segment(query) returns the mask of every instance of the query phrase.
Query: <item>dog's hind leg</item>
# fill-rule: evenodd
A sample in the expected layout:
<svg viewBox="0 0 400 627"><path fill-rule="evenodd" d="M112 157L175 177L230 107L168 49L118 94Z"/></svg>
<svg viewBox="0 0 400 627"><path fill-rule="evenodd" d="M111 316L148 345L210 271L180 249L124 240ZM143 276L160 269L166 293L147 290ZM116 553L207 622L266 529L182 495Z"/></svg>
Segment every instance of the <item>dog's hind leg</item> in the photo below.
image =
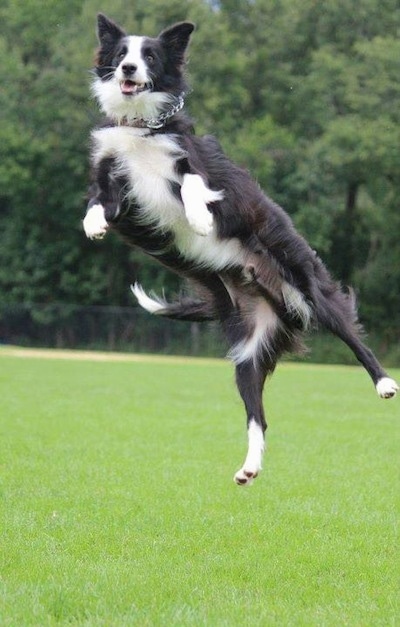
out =
<svg viewBox="0 0 400 627"><path fill-rule="evenodd" d="M248 450L243 465L234 477L234 481L239 485L248 485L257 477L262 467L262 463L265 446L265 433L267 426L262 401L262 396L263 388L267 374L272 372L274 368L274 364L267 365L260 363L254 363L253 360L249 360L236 366L236 380L239 391L245 405L247 416Z"/></svg>
<svg viewBox="0 0 400 627"><path fill-rule="evenodd" d="M231 348L228 354L236 366L236 381L239 392L246 408L248 439L248 451L244 464L234 476L234 481L239 485L250 484L257 476L261 469L264 450L264 434L267 427L262 400L262 395L266 376L274 371L277 359L280 353L278 340L280 331L280 321L273 308L260 294L255 293L248 289L244 290L231 285L229 291L234 306L230 314L224 321L224 328Z"/></svg>
<svg viewBox="0 0 400 627"><path fill-rule="evenodd" d="M356 334L351 332L345 328L339 328L334 331L339 338L348 345L370 376L375 386L377 392L380 397L386 399L394 397L399 389L398 385L394 380L387 376L385 371L380 364L374 354L359 338Z"/></svg>
<svg viewBox="0 0 400 627"><path fill-rule="evenodd" d="M386 399L394 397L399 388L396 382L388 376L377 359L374 354L361 340L358 333L357 325L354 321L356 317L355 305L350 296L343 293L338 289L328 296L324 296L320 295L317 302L316 312L318 320L330 331L342 340L351 349L358 360L366 370L370 376L380 397Z"/></svg>

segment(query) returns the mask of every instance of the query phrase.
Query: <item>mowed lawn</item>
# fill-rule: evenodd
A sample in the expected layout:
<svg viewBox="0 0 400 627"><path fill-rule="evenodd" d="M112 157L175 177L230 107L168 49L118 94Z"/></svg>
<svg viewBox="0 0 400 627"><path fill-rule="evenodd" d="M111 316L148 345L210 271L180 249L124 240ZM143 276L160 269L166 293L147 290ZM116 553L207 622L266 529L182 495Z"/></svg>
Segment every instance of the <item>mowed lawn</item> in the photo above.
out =
<svg viewBox="0 0 400 627"><path fill-rule="evenodd" d="M161 359L137 361L61 359L11 356L5 348L0 353L1 492L2 504L0 625L18 627L28 625L152 626L188 625L203 626L391 626L400 625L399 481L400 399L385 401L378 398L366 374L359 368L282 364L267 386L264 397L269 419L268 449L262 474L250 488L240 488L231 481L242 462L246 451L244 411L233 384L232 366L221 361ZM400 379L400 371L390 373Z"/></svg>

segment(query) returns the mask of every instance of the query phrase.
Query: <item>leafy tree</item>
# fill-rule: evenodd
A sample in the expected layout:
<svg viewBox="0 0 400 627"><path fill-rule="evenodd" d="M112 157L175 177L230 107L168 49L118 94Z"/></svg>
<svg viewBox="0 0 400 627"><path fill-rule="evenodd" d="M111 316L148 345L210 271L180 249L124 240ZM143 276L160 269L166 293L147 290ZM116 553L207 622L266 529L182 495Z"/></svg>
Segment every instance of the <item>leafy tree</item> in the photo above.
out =
<svg viewBox="0 0 400 627"><path fill-rule="evenodd" d="M379 330L386 343L400 336L400 257L398 203L400 188L400 104L400 41L400 8L398 0L361 0L355 5L343 0L319 3L314 0L170 0L137 0L133 7L122 0L104 0L101 9L132 32L154 35L174 21L190 19L197 24L190 51L188 68L193 89L187 96L187 104L199 132L216 133L226 152L242 165L248 167L268 194L288 210L301 231L309 238L341 281L354 283L362 296L362 314L368 324ZM100 5L93 0L67 2L30 0L4 0L0 6L0 53L2 60L2 88L0 92L0 291L2 303L50 304L55 302L91 304L132 304L128 285L138 277L150 285L177 291L178 281L150 261L108 236L101 244L86 241L81 227L88 176L89 131L99 118L97 107L90 95L90 68L96 43L95 17Z"/></svg>

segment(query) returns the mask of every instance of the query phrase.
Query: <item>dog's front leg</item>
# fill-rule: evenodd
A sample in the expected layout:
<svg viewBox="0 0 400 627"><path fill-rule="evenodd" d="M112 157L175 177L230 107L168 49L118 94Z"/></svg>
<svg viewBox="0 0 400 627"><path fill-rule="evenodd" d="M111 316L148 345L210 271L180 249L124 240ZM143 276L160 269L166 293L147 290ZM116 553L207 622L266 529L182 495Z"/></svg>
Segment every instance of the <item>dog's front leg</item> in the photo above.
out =
<svg viewBox="0 0 400 627"><path fill-rule="evenodd" d="M86 215L83 221L83 227L88 238L93 239L100 239L104 237L109 228L110 224L118 217L120 210L118 199L118 192L119 188L116 180L112 173L114 165L114 159L108 158L100 161L96 168L95 179L89 191L90 198Z"/></svg>
<svg viewBox="0 0 400 627"><path fill-rule="evenodd" d="M181 195L186 217L190 225L195 232L203 237L207 235L213 230L213 216L207 206L210 203L221 201L223 198L223 191L214 191L208 188L200 174L184 173L181 189Z"/></svg>
<svg viewBox="0 0 400 627"><path fill-rule="evenodd" d="M90 239L102 239L107 232L111 224L118 216L120 212L120 208L117 202L103 200L102 195L94 198L89 201L87 212L83 221L83 225L86 235Z"/></svg>

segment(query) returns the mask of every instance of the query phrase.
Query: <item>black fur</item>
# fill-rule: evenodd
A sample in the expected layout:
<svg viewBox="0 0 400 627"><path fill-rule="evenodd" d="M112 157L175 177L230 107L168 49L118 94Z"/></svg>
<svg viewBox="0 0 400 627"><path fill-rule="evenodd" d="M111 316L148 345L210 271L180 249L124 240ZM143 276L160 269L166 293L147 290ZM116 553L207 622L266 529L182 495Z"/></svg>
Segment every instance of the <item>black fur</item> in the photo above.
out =
<svg viewBox="0 0 400 627"><path fill-rule="evenodd" d="M270 330L266 329L267 336L252 356L236 362L236 377L238 388L246 407L248 421L254 419L265 431L266 425L262 403L262 391L266 376L272 373L282 353L301 349L303 333L311 326L321 325L343 340L354 353L376 384L386 374L372 353L361 341L353 293L342 289L330 276L322 261L297 232L287 214L263 193L247 172L231 162L224 154L217 140L211 136L195 137L190 119L179 112L166 122L162 128L149 131L149 136L167 135L174 136L186 155L176 157L175 168L179 178L187 174L199 174L211 190L224 190L224 199L209 205L219 241L236 239L240 241L246 259L218 270L182 255L173 230L160 229L156 220L143 222L138 203L131 196L127 200L126 191L130 185L129 179L118 174L112 157L95 164L95 181L89 206L101 203L105 209L105 217L111 228L132 245L138 247L178 274L190 280L199 292L199 298L182 300L172 304L166 304L156 314L179 320L202 321L214 319L220 322L230 346L235 347L250 339L255 327L256 308L262 299L271 309L279 322ZM194 25L183 23L166 30L157 39L145 39L143 54L151 64L152 88L154 92L166 92L176 95L187 89L183 73L185 51ZM97 75L104 81L110 80L110 68L116 68L126 45L126 33L103 16L99 16L100 49L97 58ZM288 285L301 295L301 305L291 307L284 295ZM172 192L180 199L180 185L171 180ZM237 483L246 483L245 477Z"/></svg>

